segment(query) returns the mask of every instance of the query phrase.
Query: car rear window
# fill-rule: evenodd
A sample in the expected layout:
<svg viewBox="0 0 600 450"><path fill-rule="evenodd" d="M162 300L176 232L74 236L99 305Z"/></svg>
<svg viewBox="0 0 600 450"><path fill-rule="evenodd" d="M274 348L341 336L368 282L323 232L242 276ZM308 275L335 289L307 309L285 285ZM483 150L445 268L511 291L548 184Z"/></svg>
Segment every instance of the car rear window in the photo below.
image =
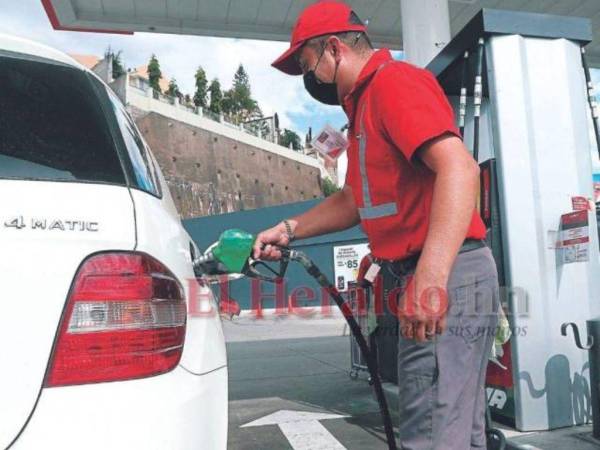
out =
<svg viewBox="0 0 600 450"><path fill-rule="evenodd" d="M116 148L98 96L87 74L75 68L61 65L0 55L0 178L98 182L124 185L126 181Z"/></svg>
<svg viewBox="0 0 600 450"><path fill-rule="evenodd" d="M131 182L133 186L159 197L162 195L156 169L152 160L149 149L143 140L133 120L126 110L124 106L117 96L109 91L107 91L118 124L122 135L134 176Z"/></svg>

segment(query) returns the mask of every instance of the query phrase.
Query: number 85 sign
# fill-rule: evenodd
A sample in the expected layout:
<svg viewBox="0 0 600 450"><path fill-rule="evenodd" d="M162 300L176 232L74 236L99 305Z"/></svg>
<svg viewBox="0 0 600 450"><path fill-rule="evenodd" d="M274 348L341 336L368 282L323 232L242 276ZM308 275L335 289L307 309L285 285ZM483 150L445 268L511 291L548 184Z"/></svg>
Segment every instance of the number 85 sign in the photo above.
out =
<svg viewBox="0 0 600 450"><path fill-rule="evenodd" d="M356 281L357 276L360 263L363 257L369 253L368 243L343 246L337 246L333 247L334 273L336 287L340 292L344 292L347 290L348 282Z"/></svg>

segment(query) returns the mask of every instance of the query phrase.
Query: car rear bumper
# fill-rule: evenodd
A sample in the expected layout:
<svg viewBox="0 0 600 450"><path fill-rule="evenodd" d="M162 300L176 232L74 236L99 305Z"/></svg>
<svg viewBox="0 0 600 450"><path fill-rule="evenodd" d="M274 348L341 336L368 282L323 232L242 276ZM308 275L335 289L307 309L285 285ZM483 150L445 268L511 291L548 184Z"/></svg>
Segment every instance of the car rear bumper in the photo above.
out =
<svg viewBox="0 0 600 450"><path fill-rule="evenodd" d="M169 373L145 379L44 389L29 423L12 449L38 449L42 448L81 449L171 449L175 450L186 449L225 449L227 441L228 400L227 395L227 366L203 375L194 375L180 366Z"/></svg>

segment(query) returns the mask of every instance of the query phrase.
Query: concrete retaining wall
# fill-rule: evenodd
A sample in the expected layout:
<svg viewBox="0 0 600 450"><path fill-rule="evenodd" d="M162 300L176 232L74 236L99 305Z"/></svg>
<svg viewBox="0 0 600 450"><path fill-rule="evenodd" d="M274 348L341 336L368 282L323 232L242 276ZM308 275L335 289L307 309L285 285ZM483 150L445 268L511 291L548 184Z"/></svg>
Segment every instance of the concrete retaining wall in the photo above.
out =
<svg viewBox="0 0 600 450"><path fill-rule="evenodd" d="M321 172L316 161L289 151L289 156L284 156L285 149L275 152L253 145L211 130L197 127L154 112L145 115L135 114L138 127L155 155L169 184L171 192L182 218L188 218L257 208L317 198L322 196L320 179ZM251 136L245 140L258 139ZM264 143L277 148L272 143Z"/></svg>

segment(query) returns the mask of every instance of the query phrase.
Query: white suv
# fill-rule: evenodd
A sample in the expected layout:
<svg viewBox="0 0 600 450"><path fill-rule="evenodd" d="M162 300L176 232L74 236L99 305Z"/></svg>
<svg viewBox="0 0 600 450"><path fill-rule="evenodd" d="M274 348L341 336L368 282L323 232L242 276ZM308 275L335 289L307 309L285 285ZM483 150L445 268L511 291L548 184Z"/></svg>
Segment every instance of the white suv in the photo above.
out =
<svg viewBox="0 0 600 450"><path fill-rule="evenodd" d="M29 449L225 449L227 438L227 370L224 340L219 316L210 289L195 282L191 261L198 250L185 231L155 159L119 100L97 76L64 54L39 44L0 34L0 293L0 448Z"/></svg>

